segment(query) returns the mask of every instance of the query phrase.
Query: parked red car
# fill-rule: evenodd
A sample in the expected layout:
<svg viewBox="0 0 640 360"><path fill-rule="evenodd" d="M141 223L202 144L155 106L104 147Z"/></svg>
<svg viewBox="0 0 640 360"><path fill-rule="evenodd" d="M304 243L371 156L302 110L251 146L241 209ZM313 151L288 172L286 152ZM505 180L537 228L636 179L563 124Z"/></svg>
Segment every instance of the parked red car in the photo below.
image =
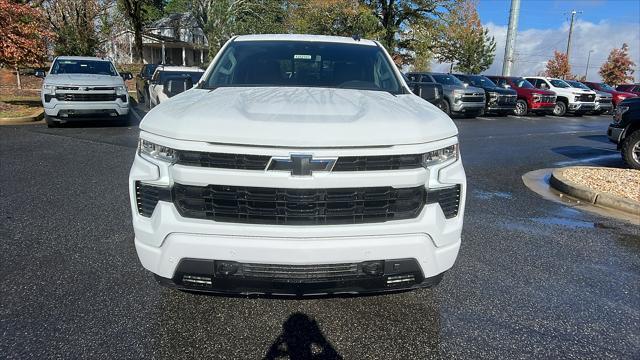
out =
<svg viewBox="0 0 640 360"><path fill-rule="evenodd" d="M619 91L610 86L605 83L589 82L581 82L586 85L591 89L606 92L611 94L613 98L612 99L614 108L617 108L618 103L628 98L636 97L638 96L632 93Z"/></svg>
<svg viewBox="0 0 640 360"><path fill-rule="evenodd" d="M488 76L486 76L499 86L511 88L517 92L517 99L516 108L514 111L515 115L522 116L532 113L547 114L551 114L556 104L556 96L554 92L535 88L529 81L522 77Z"/></svg>
<svg viewBox="0 0 640 360"><path fill-rule="evenodd" d="M622 84L624 85L619 85L616 87L616 91L626 92L628 93L632 93L638 96L640 96L640 84Z"/></svg>

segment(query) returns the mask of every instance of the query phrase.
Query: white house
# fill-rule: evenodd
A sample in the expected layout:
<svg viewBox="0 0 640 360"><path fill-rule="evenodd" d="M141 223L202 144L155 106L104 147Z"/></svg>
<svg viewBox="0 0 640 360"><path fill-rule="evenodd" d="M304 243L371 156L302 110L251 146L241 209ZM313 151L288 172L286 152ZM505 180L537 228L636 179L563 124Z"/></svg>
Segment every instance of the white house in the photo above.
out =
<svg viewBox="0 0 640 360"><path fill-rule="evenodd" d="M205 63L208 59L208 44L203 31L198 25L194 17L189 13L173 14L158 20L143 30L143 63L160 63L187 66L196 66ZM134 35L133 30L125 30L115 35L108 44L107 55L117 63L133 63Z"/></svg>

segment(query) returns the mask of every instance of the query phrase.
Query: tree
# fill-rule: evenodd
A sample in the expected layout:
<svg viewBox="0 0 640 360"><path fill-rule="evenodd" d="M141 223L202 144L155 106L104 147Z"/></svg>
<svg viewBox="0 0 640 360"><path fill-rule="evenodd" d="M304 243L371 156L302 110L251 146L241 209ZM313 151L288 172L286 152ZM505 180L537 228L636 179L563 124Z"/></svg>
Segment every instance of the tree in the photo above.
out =
<svg viewBox="0 0 640 360"><path fill-rule="evenodd" d="M278 33L285 32L286 12L286 2L281 0L193 0L192 9L193 14L198 24L204 31L209 44L209 56L214 56L227 40L236 35L255 33Z"/></svg>
<svg viewBox="0 0 640 360"><path fill-rule="evenodd" d="M370 11L369 8L362 5L356 0L300 0L290 5L289 17L288 21L291 28L294 32L316 34L343 36L349 36L358 35L364 38L375 38L380 28L378 20Z"/></svg>
<svg viewBox="0 0 640 360"><path fill-rule="evenodd" d="M142 61L143 57L143 46L142 35L145 25L161 17L163 13L164 1L162 0L118 0L118 4L120 9L127 19L134 33L134 49L133 54L134 62L138 63Z"/></svg>
<svg viewBox="0 0 640 360"><path fill-rule="evenodd" d="M628 46L626 43L619 49L612 49L606 62L600 67L599 74L604 82L611 85L616 85L623 84L627 82L631 82L635 79L632 74L635 72L634 68L636 64L630 59L628 52Z"/></svg>
<svg viewBox="0 0 640 360"><path fill-rule="evenodd" d="M489 36L488 29L482 26L477 10L477 2L473 0L465 0L459 4L444 16L445 21L438 33L438 43L436 47L437 59L441 62L455 63L453 68L457 71L472 74L478 74L490 67L494 60L496 45L494 37Z"/></svg>
<svg viewBox="0 0 640 360"><path fill-rule="evenodd" d="M554 57L547 62L546 67L545 76L549 77L560 78L564 78L571 77L571 68L568 62L567 55L564 53L554 50Z"/></svg>
<svg viewBox="0 0 640 360"><path fill-rule="evenodd" d="M418 41L423 40L408 33L412 27L419 26L423 26L432 29L437 28L440 23L442 18L459 0L361 0L363 4L367 5L378 19L382 28L381 42L394 57L404 64L411 64L414 60L416 45ZM426 47L433 48L433 42L427 41Z"/></svg>
<svg viewBox="0 0 640 360"><path fill-rule="evenodd" d="M46 22L41 11L28 5L12 2L8 0L0 0L0 43L0 64L6 65L16 70L18 88L21 89L21 84L19 70L19 66L35 66L43 64L46 60L47 54L47 49L46 38L51 35L46 26Z"/></svg>

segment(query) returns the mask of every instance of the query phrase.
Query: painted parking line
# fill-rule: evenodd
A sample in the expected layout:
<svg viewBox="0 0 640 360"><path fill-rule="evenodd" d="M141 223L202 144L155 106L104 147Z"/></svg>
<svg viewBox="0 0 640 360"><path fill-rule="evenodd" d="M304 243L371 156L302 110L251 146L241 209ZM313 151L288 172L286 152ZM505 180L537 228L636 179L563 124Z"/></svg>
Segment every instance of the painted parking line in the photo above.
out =
<svg viewBox="0 0 640 360"><path fill-rule="evenodd" d="M566 161L562 161L554 163L554 165L559 166L565 166L578 164L585 163L595 162L603 160L611 160L620 159L621 155L617 152L614 154L596 156L580 159Z"/></svg>

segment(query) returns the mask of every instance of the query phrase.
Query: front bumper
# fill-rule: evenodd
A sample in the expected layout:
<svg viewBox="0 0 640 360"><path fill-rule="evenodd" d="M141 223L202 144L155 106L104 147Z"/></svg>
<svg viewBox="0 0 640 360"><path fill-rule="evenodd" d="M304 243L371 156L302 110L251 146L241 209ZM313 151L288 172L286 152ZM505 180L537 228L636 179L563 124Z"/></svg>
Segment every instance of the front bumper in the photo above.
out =
<svg viewBox="0 0 640 360"><path fill-rule="evenodd" d="M607 103L600 103L596 102L595 106L594 111L603 112L607 112L612 110L613 109L613 105L611 102Z"/></svg>
<svg viewBox="0 0 640 360"><path fill-rule="evenodd" d="M127 115L129 111L129 101L125 102L119 99L112 101L60 101L54 98L47 102L45 102L43 97L42 101L44 109L46 115L53 117L67 118L91 116L93 115L112 116L120 116Z"/></svg>
<svg viewBox="0 0 640 360"><path fill-rule="evenodd" d="M501 112L514 111L516 107L514 102L514 104L503 105L495 104L491 104L487 105L487 111L490 112L494 112L499 111Z"/></svg>
<svg viewBox="0 0 640 360"><path fill-rule="evenodd" d="M459 113L476 113L482 111L485 107L485 102L458 102L454 101L451 105L451 111Z"/></svg>
<svg viewBox="0 0 640 360"><path fill-rule="evenodd" d="M381 171L334 173L319 173L305 178L293 177L288 173L204 168L164 164L136 155L130 174L130 194L136 250L143 267L162 278L164 283L171 282L180 288L180 264L185 259L196 259L207 262L228 261L251 264L292 265L325 265L411 258L415 260L420 272L410 283L401 283L408 288L430 284L454 264L460 245L466 186L465 173L460 159L435 168ZM426 205L416 218L374 223L334 225L277 225L234 223L182 217L172 202L159 201L149 218L138 213L135 185L137 181L160 186L171 186L174 182L195 185L208 184L213 181L220 185L254 186L292 188L332 188L392 186L398 188L425 186L434 188L460 183L461 189L458 216L447 219L438 203ZM333 283L322 289L311 285L311 293L363 292L399 289L396 285L389 287L379 279L365 285ZM427 144L397 146L399 153L422 153L434 148L442 148L457 140L453 138ZM262 288L248 283L237 287L243 293L283 293L282 289ZM297 284L289 281L291 293L307 293L305 283ZM229 284L221 288L211 288L206 291L235 292ZM174 148L182 148L181 140L170 140L176 142ZM320 157L329 155L319 150L313 154ZM342 150L347 157L349 151L363 151L358 149ZM201 145L220 149L220 145ZM280 149L284 154L289 149Z"/></svg>
<svg viewBox="0 0 640 360"><path fill-rule="evenodd" d="M555 103L551 103L533 102L532 104L531 102L531 106L530 110L536 112L552 112L555 107Z"/></svg>
<svg viewBox="0 0 640 360"><path fill-rule="evenodd" d="M617 126L617 124L613 123L611 124L610 124L607 131L607 135L610 141L616 144L619 144L623 135L625 129Z"/></svg>
<svg viewBox="0 0 640 360"><path fill-rule="evenodd" d="M569 103L567 111L571 112L586 112L593 111L595 108L595 103L581 103L577 102L579 103Z"/></svg>

